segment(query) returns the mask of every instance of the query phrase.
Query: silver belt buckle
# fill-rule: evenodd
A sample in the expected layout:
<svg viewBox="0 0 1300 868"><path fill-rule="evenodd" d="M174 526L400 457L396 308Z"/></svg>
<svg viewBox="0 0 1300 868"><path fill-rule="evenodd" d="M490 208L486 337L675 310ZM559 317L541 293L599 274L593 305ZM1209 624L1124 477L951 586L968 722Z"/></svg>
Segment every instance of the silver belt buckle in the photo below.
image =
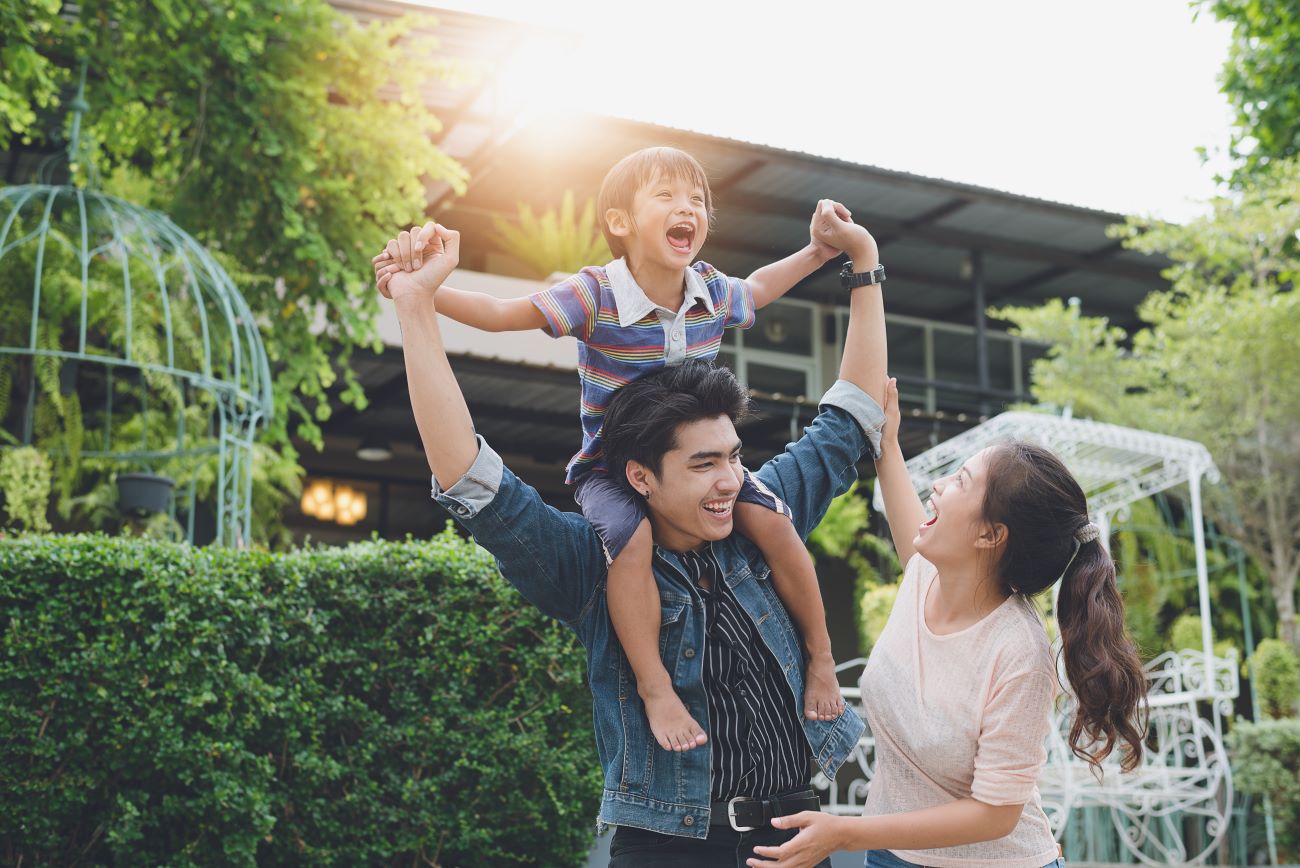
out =
<svg viewBox="0 0 1300 868"><path fill-rule="evenodd" d="M752 831L758 827L737 825L736 817L735 806L738 801L752 801L747 797L733 797L727 804L727 810L730 828L738 832Z"/></svg>

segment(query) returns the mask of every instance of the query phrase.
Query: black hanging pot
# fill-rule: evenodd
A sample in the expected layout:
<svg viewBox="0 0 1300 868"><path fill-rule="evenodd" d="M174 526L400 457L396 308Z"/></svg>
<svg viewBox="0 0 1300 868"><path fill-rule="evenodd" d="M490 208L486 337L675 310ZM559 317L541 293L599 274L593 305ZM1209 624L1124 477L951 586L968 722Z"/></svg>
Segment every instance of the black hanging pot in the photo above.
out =
<svg viewBox="0 0 1300 868"><path fill-rule="evenodd" d="M158 513L167 511L173 486L173 480L164 476L147 473L126 473L117 475L118 499L119 509L124 513L135 515Z"/></svg>
<svg viewBox="0 0 1300 868"><path fill-rule="evenodd" d="M76 391L79 371L79 361L72 359L65 359L62 363L59 371L60 391L61 395L67 396L72 394Z"/></svg>

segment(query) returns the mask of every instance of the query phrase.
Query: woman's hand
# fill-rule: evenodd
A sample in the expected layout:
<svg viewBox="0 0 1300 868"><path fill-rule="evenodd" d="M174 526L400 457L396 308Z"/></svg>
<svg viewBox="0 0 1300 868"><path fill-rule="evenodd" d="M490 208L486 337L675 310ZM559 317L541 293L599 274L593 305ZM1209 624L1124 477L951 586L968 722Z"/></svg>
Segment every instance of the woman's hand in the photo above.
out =
<svg viewBox="0 0 1300 868"><path fill-rule="evenodd" d="M898 448L898 435L901 419L896 378L891 377L886 382L884 411L885 421L881 434L881 452L882 456L888 448Z"/></svg>
<svg viewBox="0 0 1300 868"><path fill-rule="evenodd" d="M764 859L751 859L746 863L753 868L812 868L836 850L843 849L842 835L845 824L849 819L816 811L807 811L773 819L772 824L775 828L801 830L795 837L778 847L754 846L754 853Z"/></svg>

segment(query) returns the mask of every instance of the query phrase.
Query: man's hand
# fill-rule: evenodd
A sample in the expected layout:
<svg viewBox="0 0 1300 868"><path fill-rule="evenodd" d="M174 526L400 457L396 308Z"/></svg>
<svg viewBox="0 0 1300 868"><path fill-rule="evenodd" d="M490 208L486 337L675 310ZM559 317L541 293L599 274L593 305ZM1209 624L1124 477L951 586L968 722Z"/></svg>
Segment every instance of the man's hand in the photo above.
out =
<svg viewBox="0 0 1300 868"><path fill-rule="evenodd" d="M776 818L771 821L774 827L782 829L800 829L795 837L778 847L754 846L754 853L763 859L751 859L746 863L753 868L811 868L835 851L843 848L840 832L847 818L815 811L806 811L794 815Z"/></svg>
<svg viewBox="0 0 1300 868"><path fill-rule="evenodd" d="M855 272L873 269L880 261L877 243L868 230L852 222L848 210L842 205L831 200L820 200L810 226L810 230L813 241L848 254L853 259Z"/></svg>
<svg viewBox="0 0 1300 868"><path fill-rule="evenodd" d="M404 231L388 242L385 250L372 259L378 290L386 297L395 301L421 292L434 293L459 264L459 232L429 221L422 227Z"/></svg>
<svg viewBox="0 0 1300 868"><path fill-rule="evenodd" d="M829 200L820 200L818 206L814 211L810 226L810 243L813 250L823 264L840 254L843 250L820 239L817 232L817 219L823 202L830 202L836 214L844 220L851 221L852 215L848 208L840 203Z"/></svg>
<svg viewBox="0 0 1300 868"><path fill-rule="evenodd" d="M881 446L882 457L887 449L898 448L898 435L901 419L896 378L889 378L886 384L884 409L885 421L882 429Z"/></svg>

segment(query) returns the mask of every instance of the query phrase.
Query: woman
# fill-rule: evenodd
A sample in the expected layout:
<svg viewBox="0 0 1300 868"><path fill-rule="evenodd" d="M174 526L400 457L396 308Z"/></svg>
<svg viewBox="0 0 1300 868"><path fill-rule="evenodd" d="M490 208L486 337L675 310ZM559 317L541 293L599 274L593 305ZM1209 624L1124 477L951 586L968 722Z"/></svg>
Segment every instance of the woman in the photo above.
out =
<svg viewBox="0 0 1300 868"><path fill-rule="evenodd" d="M1126 634L1113 564L1088 516L1085 495L1068 470L1048 449L1019 441L991 446L972 457L954 474L934 482L930 518L911 485L897 441L899 416L896 380L888 381L886 427L877 469L893 540L906 569L893 610L861 677L862 697L876 745L877 768L863 817L849 818L809 812L772 821L779 828L801 828L800 834L779 848L756 848L752 867L793 868L814 864L834 850L867 850L867 867L1032 868L1062 864L1034 782L1043 765L1057 683L1056 669L1045 627L1029 599L1061 580L1057 608L1065 668L1076 705L1067 740L1073 752L1094 766L1119 747L1125 772L1141 762L1146 682L1134 645Z"/></svg>

